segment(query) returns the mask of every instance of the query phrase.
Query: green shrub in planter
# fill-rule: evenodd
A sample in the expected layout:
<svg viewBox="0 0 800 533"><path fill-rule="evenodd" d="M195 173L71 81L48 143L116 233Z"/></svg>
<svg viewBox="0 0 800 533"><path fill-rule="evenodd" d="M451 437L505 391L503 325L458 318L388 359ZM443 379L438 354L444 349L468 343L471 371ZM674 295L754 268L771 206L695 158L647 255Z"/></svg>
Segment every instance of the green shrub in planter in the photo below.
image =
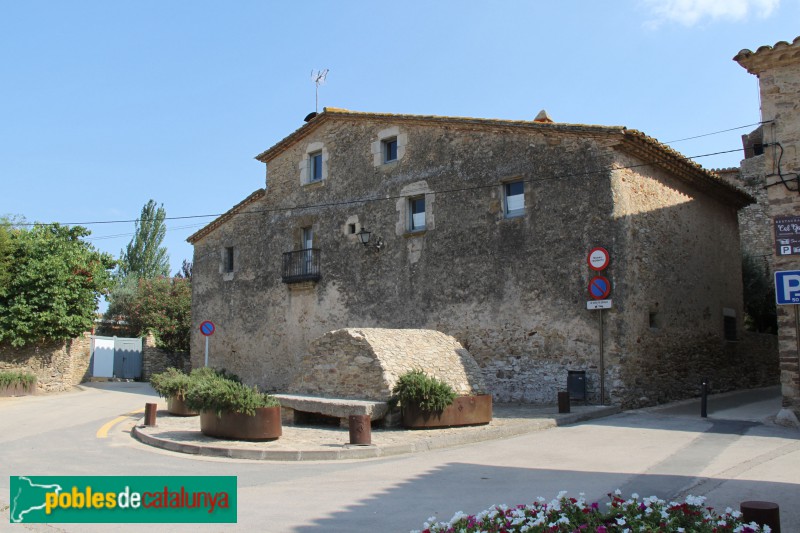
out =
<svg viewBox="0 0 800 533"><path fill-rule="evenodd" d="M10 388L20 385L24 391L29 391L34 388L37 380L36 376L29 373L17 371L0 371L0 388Z"/></svg>
<svg viewBox="0 0 800 533"><path fill-rule="evenodd" d="M392 390L393 395L389 402L391 408L395 407L398 403L402 406L416 406L421 410L427 412L440 412L453 403L457 395L450 385L432 376L427 375L423 370L413 370L401 376Z"/></svg>
<svg viewBox="0 0 800 533"><path fill-rule="evenodd" d="M220 377L232 381L241 383L241 379L238 376L223 369L218 370L210 367L200 367L191 371L190 376L193 379L201 379L207 377Z"/></svg>
<svg viewBox="0 0 800 533"><path fill-rule="evenodd" d="M154 390L163 398L178 397L183 397L185 394L190 382L190 376L175 368L169 368L161 373L153 374L150 379L150 383Z"/></svg>
<svg viewBox="0 0 800 533"><path fill-rule="evenodd" d="M250 387L217 373L204 371L192 376L189 386L184 396L186 404L190 409L197 411L215 412L218 416L227 411L245 414L252 416L257 408L279 406L277 399L270 395L258 391L256 387Z"/></svg>

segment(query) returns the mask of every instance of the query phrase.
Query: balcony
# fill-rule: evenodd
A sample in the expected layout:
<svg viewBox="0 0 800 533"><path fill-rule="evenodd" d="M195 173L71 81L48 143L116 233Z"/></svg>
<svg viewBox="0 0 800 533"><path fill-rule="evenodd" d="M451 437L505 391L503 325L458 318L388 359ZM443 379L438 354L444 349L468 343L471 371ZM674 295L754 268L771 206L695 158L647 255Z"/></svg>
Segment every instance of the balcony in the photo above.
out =
<svg viewBox="0 0 800 533"><path fill-rule="evenodd" d="M283 253L283 258L282 281L288 284L312 281L316 282L321 278L320 267L320 249L310 248Z"/></svg>

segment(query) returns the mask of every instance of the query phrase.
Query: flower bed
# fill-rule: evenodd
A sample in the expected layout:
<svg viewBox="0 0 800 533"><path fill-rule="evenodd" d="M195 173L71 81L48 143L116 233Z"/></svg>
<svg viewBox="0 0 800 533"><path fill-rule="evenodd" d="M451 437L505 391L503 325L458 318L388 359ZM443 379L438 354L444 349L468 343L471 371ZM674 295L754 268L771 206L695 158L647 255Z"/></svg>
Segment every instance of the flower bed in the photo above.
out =
<svg viewBox="0 0 800 533"><path fill-rule="evenodd" d="M769 526L761 527L754 523L744 524L741 513L728 508L723 514L717 514L712 508L703 506L705 498L688 496L683 503L663 501L654 496L641 499L634 493L629 500L622 499L620 491L608 495L612 500L605 504L605 509L598 503L588 503L582 496L578 499L566 497L566 492L560 493L557 498L548 503L543 497L532 504L513 507L498 505L475 515L469 515L459 512L448 522L435 522L435 517L429 518L421 533L504 533L577 532L581 533L652 532L720 533L727 532L770 532Z"/></svg>

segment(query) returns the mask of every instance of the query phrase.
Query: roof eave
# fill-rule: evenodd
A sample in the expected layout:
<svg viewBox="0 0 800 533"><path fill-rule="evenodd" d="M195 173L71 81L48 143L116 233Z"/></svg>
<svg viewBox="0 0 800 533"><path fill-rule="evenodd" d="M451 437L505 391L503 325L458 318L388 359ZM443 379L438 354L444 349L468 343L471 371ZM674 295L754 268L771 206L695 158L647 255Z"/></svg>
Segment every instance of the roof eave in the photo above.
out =
<svg viewBox="0 0 800 533"><path fill-rule="evenodd" d="M246 198L224 213L186 239L188 243L194 245L200 240L212 232L233 217L241 213L244 208L263 197L266 191L262 188L255 191Z"/></svg>

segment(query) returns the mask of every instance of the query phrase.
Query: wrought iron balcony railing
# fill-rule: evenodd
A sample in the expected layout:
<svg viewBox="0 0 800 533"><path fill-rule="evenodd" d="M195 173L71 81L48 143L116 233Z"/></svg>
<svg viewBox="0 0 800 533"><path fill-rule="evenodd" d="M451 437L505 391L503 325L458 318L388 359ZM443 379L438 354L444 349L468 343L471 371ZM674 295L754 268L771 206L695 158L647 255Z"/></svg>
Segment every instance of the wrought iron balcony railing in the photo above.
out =
<svg viewBox="0 0 800 533"><path fill-rule="evenodd" d="M310 248L283 253L283 260L282 281L288 284L309 281L317 281L321 278L320 265L320 249Z"/></svg>

